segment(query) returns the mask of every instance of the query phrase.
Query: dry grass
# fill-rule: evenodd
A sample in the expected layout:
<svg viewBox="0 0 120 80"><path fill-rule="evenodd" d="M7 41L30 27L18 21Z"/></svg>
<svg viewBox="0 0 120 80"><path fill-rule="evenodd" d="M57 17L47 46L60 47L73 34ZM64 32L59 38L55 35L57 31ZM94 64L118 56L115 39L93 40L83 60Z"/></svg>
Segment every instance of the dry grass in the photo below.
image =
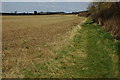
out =
<svg viewBox="0 0 120 80"><path fill-rule="evenodd" d="M1 17L3 18L3 77L11 78L14 77L24 77L22 70L23 70L29 67L29 69L33 70L34 65L32 65L33 62L37 64L40 64L53 58L56 56L53 51L54 51L54 47L58 44L56 43L59 42L63 39L64 39L68 37L66 34L74 28L81 22L82 18L77 17L73 15L43 15L41 16L5 16Z"/></svg>

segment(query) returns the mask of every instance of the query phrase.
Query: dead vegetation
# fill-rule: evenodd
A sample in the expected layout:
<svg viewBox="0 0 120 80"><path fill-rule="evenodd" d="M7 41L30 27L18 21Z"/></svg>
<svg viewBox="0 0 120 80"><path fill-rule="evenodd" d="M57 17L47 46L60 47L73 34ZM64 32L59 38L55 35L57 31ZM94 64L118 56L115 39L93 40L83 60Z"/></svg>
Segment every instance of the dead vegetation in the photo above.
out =
<svg viewBox="0 0 120 80"><path fill-rule="evenodd" d="M102 25L105 30L112 33L118 41L120 38L120 2L95 2L91 4L88 8L89 12L91 12L91 13L90 17L96 22L100 25Z"/></svg>
<svg viewBox="0 0 120 80"><path fill-rule="evenodd" d="M23 72L23 70L28 68L32 70L34 66L33 63L40 64L53 58L56 56L54 53L53 47L56 46L57 42L59 42L67 37L67 35L66 34L79 24L82 19L73 15L51 15L47 15L45 16L3 16L3 77L7 78L20 77L20 78L24 77L22 70Z"/></svg>

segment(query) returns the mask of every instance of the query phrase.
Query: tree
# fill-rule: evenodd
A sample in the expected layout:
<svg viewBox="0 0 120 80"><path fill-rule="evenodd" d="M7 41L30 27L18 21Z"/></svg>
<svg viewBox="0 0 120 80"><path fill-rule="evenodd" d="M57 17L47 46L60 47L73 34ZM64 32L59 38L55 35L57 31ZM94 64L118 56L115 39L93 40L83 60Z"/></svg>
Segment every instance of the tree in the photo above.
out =
<svg viewBox="0 0 120 80"><path fill-rule="evenodd" d="M37 11L34 11L34 14L37 14Z"/></svg>

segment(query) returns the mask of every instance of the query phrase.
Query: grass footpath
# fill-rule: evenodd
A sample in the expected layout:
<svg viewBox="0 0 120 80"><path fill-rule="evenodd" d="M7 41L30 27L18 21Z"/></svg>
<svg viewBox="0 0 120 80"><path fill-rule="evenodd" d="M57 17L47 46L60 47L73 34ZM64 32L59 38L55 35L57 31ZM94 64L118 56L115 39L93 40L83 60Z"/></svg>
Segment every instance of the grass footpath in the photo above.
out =
<svg viewBox="0 0 120 80"><path fill-rule="evenodd" d="M58 55L55 58L45 62L46 63L38 64L34 64L34 69L27 69L23 71L25 76L26 77L47 78L81 78L90 77L109 78L113 78L118 76L118 42L115 40L114 39L111 34L107 32L102 29L90 19L88 19L82 26L81 24L81 29L79 29L78 28L77 33L70 41L69 39L69 44L65 45L63 45L63 47L53 52Z"/></svg>

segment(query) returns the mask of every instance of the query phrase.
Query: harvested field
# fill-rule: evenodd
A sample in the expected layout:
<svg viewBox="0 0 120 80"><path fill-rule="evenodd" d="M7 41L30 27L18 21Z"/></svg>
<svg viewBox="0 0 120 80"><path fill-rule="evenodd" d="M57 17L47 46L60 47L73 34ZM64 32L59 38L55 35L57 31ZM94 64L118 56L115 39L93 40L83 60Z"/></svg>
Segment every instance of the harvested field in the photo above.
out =
<svg viewBox="0 0 120 80"><path fill-rule="evenodd" d="M94 23L92 19L88 18L79 17L74 15L44 15L40 16L36 15L38 16L3 16L3 71L3 77L8 78L117 78L119 74L119 70L118 66L119 62L119 54L118 47L120 43L114 39L114 38L111 34L100 28L99 24Z"/></svg>
<svg viewBox="0 0 120 80"><path fill-rule="evenodd" d="M68 33L73 30L73 28L77 27L77 25L81 23L84 19L76 16L74 15L44 15L40 16L36 15L38 16L3 16L3 56L3 77L24 77L23 72L23 70L28 68L32 70L34 66L33 63L40 64L46 61L48 61L56 56L56 54L54 54L54 49L56 49L57 45L63 44L61 45L63 45L67 42L63 41L71 36L72 35Z"/></svg>

